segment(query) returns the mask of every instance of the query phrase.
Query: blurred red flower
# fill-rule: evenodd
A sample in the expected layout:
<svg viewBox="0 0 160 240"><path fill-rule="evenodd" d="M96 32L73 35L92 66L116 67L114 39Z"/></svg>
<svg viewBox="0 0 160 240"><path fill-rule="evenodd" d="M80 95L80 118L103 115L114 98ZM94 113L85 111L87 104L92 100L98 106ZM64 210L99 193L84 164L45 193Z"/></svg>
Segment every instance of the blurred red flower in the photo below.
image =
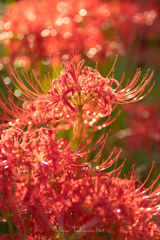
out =
<svg viewBox="0 0 160 240"><path fill-rule="evenodd" d="M126 54L126 50L130 46L137 35L147 39L156 37L159 26L159 19L158 21L159 10L157 6L153 3L144 4L137 1L118 1L114 3L110 1L103 2L95 0L90 2L82 1L68 0L62 1L54 0L54 5L52 0L30 1L23 0L10 5L6 13L3 18L3 31L1 35L1 39L9 51L12 58L15 59L14 66L24 66L26 61L21 61L21 57L27 56L32 65L37 59L43 59L44 65L49 64L49 55L50 53L55 64L59 63L62 56L64 60L72 49L79 49L82 56L86 55L89 58L98 59L102 61L106 57L113 57L115 52L123 56Z"/></svg>
<svg viewBox="0 0 160 240"><path fill-rule="evenodd" d="M151 154L154 149L159 152L160 150L160 144L159 146L160 140L160 117L158 114L158 107L156 104L152 105L143 103L145 104L138 104L129 106L123 106L123 110L127 113L127 122L128 126L130 129L130 135L124 139L127 143L127 147L126 151L134 151L137 149L143 149L145 150L147 154Z"/></svg>

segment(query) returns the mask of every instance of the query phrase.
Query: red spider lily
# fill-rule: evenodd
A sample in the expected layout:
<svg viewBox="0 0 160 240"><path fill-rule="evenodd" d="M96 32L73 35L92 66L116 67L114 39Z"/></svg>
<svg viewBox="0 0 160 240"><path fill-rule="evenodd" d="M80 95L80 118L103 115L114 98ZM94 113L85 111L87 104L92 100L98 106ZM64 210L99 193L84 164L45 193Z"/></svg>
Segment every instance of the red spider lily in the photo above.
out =
<svg viewBox="0 0 160 240"><path fill-rule="evenodd" d="M89 58L102 60L106 57L112 57L115 52L123 56L126 54L126 49L131 42L131 39L137 35L137 30L139 36L142 35L142 30L146 38L153 38L159 27L159 18L158 20L159 11L158 6L155 6L154 3L145 5L139 2L134 1L118 1L114 4L109 1L99 1L95 0L91 2L70 0L60 1L54 0L54 5L52 0L28 1L23 0L13 4L9 8L3 19L4 22L3 27L2 40L12 56L16 60L14 65L20 65L27 64L27 60L24 60L24 56L31 56L31 60L27 59L33 63L37 59L46 58L47 60L50 53L52 55L55 63L63 56L63 57L73 49L78 48L83 56L85 54ZM47 64L48 60L43 63Z"/></svg>
<svg viewBox="0 0 160 240"><path fill-rule="evenodd" d="M10 239L10 235L8 234L4 234L4 235L0 237L1 240L6 240ZM21 238L20 234L14 234L14 239L16 240L20 240ZM29 240L29 237L28 239ZM31 240L31 237L30 239Z"/></svg>
<svg viewBox="0 0 160 240"><path fill-rule="evenodd" d="M0 146L1 150L0 157L0 169L1 183L0 187L1 197L0 212L9 223L12 220L20 230L22 235L28 239L27 235L36 239L43 236L55 239L71 239L82 238L85 233L87 239L97 237L97 232L108 232L112 237L116 236L120 239L158 239L159 229L155 222L151 221L154 216L159 215L159 187L152 192L153 185L155 184L159 177L155 181L148 189L144 189L148 178L143 184L138 181L138 187L134 169L133 169L130 176L123 180L119 178L120 171L124 163L119 167L115 166L111 172L101 172L117 162L120 152L116 156L112 158L113 153L97 167L97 171L94 167L101 151L90 163L77 164L78 158L86 156L91 150L85 152L83 151L87 142L74 151L70 151L65 140L55 141L55 130L43 128L25 132L21 129L12 127L1 134ZM103 150L105 139L100 141ZM98 146L95 144L92 150ZM11 218L9 213L12 212ZM24 232L24 226L26 231Z"/></svg>
<svg viewBox="0 0 160 240"><path fill-rule="evenodd" d="M39 124L35 127L39 126L43 123L48 124L50 121L50 124L58 129L65 129L69 127L77 128L78 124L83 125L83 129L92 129L97 130L107 126L113 122L115 118L111 120L108 118L106 122L99 126L94 125L103 117L109 116L117 104L123 104L131 102L136 102L145 97L153 87L154 83L152 85L149 91L142 96L142 94L150 82L153 76L153 71L149 77L148 72L144 76L141 82L137 85L139 79L142 72L138 69L134 77L131 82L127 82L126 86L121 90L121 86L124 79L124 74L119 84L119 82L113 78L113 70L116 60L115 61L111 70L105 79L103 78L97 70L90 67L86 67L82 68L84 60L80 61L77 65L74 62L74 58L76 57L76 53L70 55L69 60L64 62L65 68L62 70L61 75L51 81L50 75L48 76L49 80L45 79L48 82L49 90L45 90L42 86L39 78L34 74L35 79L42 93L38 89L35 85L32 78L22 72L25 79L31 88L29 88L23 83L16 70L10 70L10 76L15 86L23 90L24 98L18 98L24 102L23 108L17 107L14 103L11 96L9 102L2 94L3 100L0 100L2 109L5 112L0 114L3 121L10 121L9 125L19 126L19 123L22 127L22 122L18 119L23 119L24 125L29 124ZM81 115L81 124L76 120L80 113ZM116 84L116 88L113 88L112 84ZM16 95L8 88L11 94ZM7 105L3 104L4 99ZM6 126L6 123L1 126Z"/></svg>
<svg viewBox="0 0 160 240"><path fill-rule="evenodd" d="M134 105L129 107L125 106L123 108L128 114L127 119L128 125L130 129L130 134L131 135L126 138L127 144L127 148L126 150L132 151L136 149L143 148L148 153L146 154L151 154L152 150L156 148L156 151L160 152L159 140L160 142L160 119L158 115L158 106L156 106L156 104L152 105L148 104L137 104L139 105Z"/></svg>
<svg viewBox="0 0 160 240"><path fill-rule="evenodd" d="M86 47L87 52L92 47L98 46L96 52L101 51L101 46L105 41L102 33L102 29L98 28L102 21L103 15L96 10L103 4L96 0L91 3L84 1L77 2L73 1L67 1L61 2L56 0L55 2L48 0L43 0L39 2L35 1L21 1L13 4L9 7L8 11L4 17L4 28L5 32L12 32L16 39L5 37L4 42L13 53L13 57L17 56L17 51L20 56L26 55L26 50L32 57L32 62L37 58L46 57L47 59L49 54L53 55L54 60L59 59L59 52L61 56L67 53L66 52L78 47L83 52ZM21 23L17 18L20 13ZM95 16L96 11L98 16ZM109 46L105 49L110 49Z"/></svg>
<svg viewBox="0 0 160 240"><path fill-rule="evenodd" d="M114 240L114 235L121 239L125 238L130 239L156 239L159 231L155 223L151 223L150 221L155 211L159 214L157 211L158 207L154 205L159 199L157 192L150 195L143 195L147 193L142 192L142 186L136 189L135 186L135 182L132 178L127 180L120 180L119 178L109 177L101 174L94 177L89 172L85 174L81 172L81 177L80 179L69 173L69 183L67 174L63 182L60 182L55 185L55 181L47 188L58 189L58 193L50 189L51 199L45 202L41 202L39 196L33 204L32 208L35 212L31 212L36 219L41 217L44 222L47 215L52 223L52 225L56 221L59 227L58 229L61 234L64 233L65 237L68 238L74 236L73 240L86 234L88 239L93 238L97 235L97 230L106 231L111 234ZM49 213L45 214L42 208L42 203L46 210L49 205ZM32 234L34 234L34 228L32 228Z"/></svg>

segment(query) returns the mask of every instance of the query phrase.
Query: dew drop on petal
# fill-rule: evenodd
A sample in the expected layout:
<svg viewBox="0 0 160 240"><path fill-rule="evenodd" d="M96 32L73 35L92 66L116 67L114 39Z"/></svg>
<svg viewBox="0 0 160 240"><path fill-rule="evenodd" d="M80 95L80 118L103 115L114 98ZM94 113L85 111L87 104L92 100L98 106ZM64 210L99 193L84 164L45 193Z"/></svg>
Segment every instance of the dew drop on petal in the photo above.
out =
<svg viewBox="0 0 160 240"><path fill-rule="evenodd" d="M108 16L110 15L110 13L108 9L108 6L106 4L101 5L100 8L98 9L99 13L104 14L108 13L109 15L107 15ZM108 12L109 12L109 13Z"/></svg>
<svg viewBox="0 0 160 240"><path fill-rule="evenodd" d="M72 33L68 31L63 34L63 38L66 38L64 39L71 37L72 35Z"/></svg>
<svg viewBox="0 0 160 240"><path fill-rule="evenodd" d="M126 136L125 131L126 130L119 130L116 134L117 138L119 138L120 139L125 137Z"/></svg>
<svg viewBox="0 0 160 240"><path fill-rule="evenodd" d="M52 22L50 21L46 21L44 24L45 28L51 28L52 26Z"/></svg>
<svg viewBox="0 0 160 240"><path fill-rule="evenodd" d="M158 205L156 206L157 210L160 210L160 205Z"/></svg>
<svg viewBox="0 0 160 240"><path fill-rule="evenodd" d="M62 18L60 17L55 21L55 25L60 26L62 26L63 22L62 23Z"/></svg>
<svg viewBox="0 0 160 240"><path fill-rule="evenodd" d="M155 133L154 135L154 139L157 141L160 141L160 134L159 133Z"/></svg>
<svg viewBox="0 0 160 240"><path fill-rule="evenodd" d="M140 100L144 98L142 95L139 99Z"/></svg>
<svg viewBox="0 0 160 240"><path fill-rule="evenodd" d="M24 34L23 33L19 33L17 36L17 39L22 40L24 38Z"/></svg>
<svg viewBox="0 0 160 240"><path fill-rule="evenodd" d="M112 49L116 49L117 45L117 43L113 41L112 40L109 44L109 47Z"/></svg>
<svg viewBox="0 0 160 240"><path fill-rule="evenodd" d="M142 112L142 117L144 118L148 118L150 114L148 114L150 113L146 110Z"/></svg>
<svg viewBox="0 0 160 240"><path fill-rule="evenodd" d="M48 29L44 29L41 33L42 38L43 37L47 37L50 33L50 30Z"/></svg>
<svg viewBox="0 0 160 240"><path fill-rule="evenodd" d="M113 56L113 52L111 51L107 51L105 54L106 59L107 58L111 58Z"/></svg>
<svg viewBox="0 0 160 240"><path fill-rule="evenodd" d="M110 28L110 24L108 22L104 22L101 24L101 28L104 30L108 30Z"/></svg>
<svg viewBox="0 0 160 240"><path fill-rule="evenodd" d="M35 42L35 35L33 34L29 34L27 38L28 41L32 43L34 40Z"/></svg>
<svg viewBox="0 0 160 240"><path fill-rule="evenodd" d="M51 32L51 36L56 36L57 35L57 31L54 29L52 29Z"/></svg>
<svg viewBox="0 0 160 240"><path fill-rule="evenodd" d="M28 18L30 21L34 21L36 18L36 14L34 13L30 13L28 17Z"/></svg>
<svg viewBox="0 0 160 240"><path fill-rule="evenodd" d="M48 165L48 162L44 161L42 161L43 164Z"/></svg>
<svg viewBox="0 0 160 240"><path fill-rule="evenodd" d="M87 12L85 9L81 9L80 11L79 9L79 15L83 17L84 16L88 13Z"/></svg>
<svg viewBox="0 0 160 240"><path fill-rule="evenodd" d="M83 17L79 15L75 15L74 17L74 21L77 23L82 22L83 21Z"/></svg>
<svg viewBox="0 0 160 240"><path fill-rule="evenodd" d="M86 55L87 55L88 58L92 58L94 55L94 54L88 51Z"/></svg>
<svg viewBox="0 0 160 240"><path fill-rule="evenodd" d="M102 50L102 46L98 44L99 45L97 45L94 47L98 50L96 51L99 52Z"/></svg>
<svg viewBox="0 0 160 240"><path fill-rule="evenodd" d="M18 89L17 88L14 92L16 96L21 96L22 92Z"/></svg>
<svg viewBox="0 0 160 240"><path fill-rule="evenodd" d="M50 63L50 58L46 58L45 60L42 60L43 65L49 65Z"/></svg>
<svg viewBox="0 0 160 240"><path fill-rule="evenodd" d="M12 23L8 21L8 22L5 23L4 26L5 29L8 30L12 27L11 26Z"/></svg>
<svg viewBox="0 0 160 240"><path fill-rule="evenodd" d="M10 125L8 126L12 126L12 122L7 123Z"/></svg>
<svg viewBox="0 0 160 240"><path fill-rule="evenodd" d="M0 72L3 68L3 65L4 64L0 63Z"/></svg>
<svg viewBox="0 0 160 240"><path fill-rule="evenodd" d="M143 197L145 199L150 197L148 195Z"/></svg>
<svg viewBox="0 0 160 240"><path fill-rule="evenodd" d="M59 2L56 7L58 11L62 11L64 7L67 7L67 4L64 2Z"/></svg>
<svg viewBox="0 0 160 240"><path fill-rule="evenodd" d="M5 168L3 169L7 169L9 166L10 165L7 165L3 167Z"/></svg>
<svg viewBox="0 0 160 240"><path fill-rule="evenodd" d="M142 20L143 17L141 13L136 13L136 15L132 17L132 21L135 23L137 23Z"/></svg>
<svg viewBox="0 0 160 240"><path fill-rule="evenodd" d="M1 149L1 153L5 154L5 150L3 149Z"/></svg>
<svg viewBox="0 0 160 240"><path fill-rule="evenodd" d="M64 20L62 20L64 24L69 24L70 22L70 18L66 17L64 18L62 19Z"/></svg>
<svg viewBox="0 0 160 240"><path fill-rule="evenodd" d="M6 83L7 85L11 83L11 79L8 77L4 78L5 85Z"/></svg>

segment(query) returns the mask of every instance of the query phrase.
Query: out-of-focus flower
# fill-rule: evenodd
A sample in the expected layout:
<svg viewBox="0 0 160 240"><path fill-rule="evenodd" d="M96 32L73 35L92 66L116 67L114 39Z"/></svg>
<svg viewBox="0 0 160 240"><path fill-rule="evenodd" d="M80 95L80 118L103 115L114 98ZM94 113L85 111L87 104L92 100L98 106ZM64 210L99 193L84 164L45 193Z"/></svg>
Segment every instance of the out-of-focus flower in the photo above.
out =
<svg viewBox="0 0 160 240"><path fill-rule="evenodd" d="M145 97L155 84L153 83L149 91L142 96L145 89L152 79L153 71L149 77L148 72L144 76L141 82L137 85L139 79L142 72L138 69L132 81L126 85L122 90L121 87L124 77L122 77L120 83L114 79L113 70L116 60L115 61L111 70L104 79L97 70L87 66L82 69L84 63L84 59L76 65L75 63L78 53L74 53L69 56L69 60L64 62L64 67L61 73L62 74L52 81L48 75L49 80L45 79L48 83L49 89L47 92L42 86L39 77L34 76L42 94L34 84L32 78L22 72L27 82L31 88L27 88L19 76L16 70L10 70L10 77L17 88L20 87L22 93L25 97L17 97L20 99L24 101L23 108L15 106L12 96L8 100L3 96L0 101L3 112L1 116L2 121L9 121L10 126L17 126L22 125L22 121L18 121L23 118L23 124L39 124L35 127L39 126L43 123L47 124L50 122L52 126L58 129L65 129L69 127L73 128L78 124L76 120L79 115L84 129L89 128L96 130L106 127L114 120L107 119L106 122L101 125L97 126L97 121L103 117L109 116L114 108L113 105L124 104L131 102L136 102ZM11 91L7 85L6 85L11 93L10 95L17 95ZM3 124L4 127L7 124Z"/></svg>
<svg viewBox="0 0 160 240"><path fill-rule="evenodd" d="M127 118L128 126L130 130L130 135L123 139L127 142L127 146L126 151L135 151L135 149L144 149L148 153L146 154L151 154L153 150L160 151L160 118L158 114L158 106L149 104L135 104L137 105L127 106L123 106L123 110L127 113Z"/></svg>
<svg viewBox="0 0 160 240"><path fill-rule="evenodd" d="M122 1L118 1L114 3L110 1L99 1L95 0L91 2L70 0L60 1L54 0L54 5L52 0L30 1L23 0L9 6L8 10L3 18L2 25L2 31L0 38L8 49L14 60L15 60L14 65L20 66L27 64L23 61L17 59L23 56L30 56L31 62L32 64L37 59L45 58L44 65L49 64L48 56L51 54L55 64L59 62L61 57L64 59L69 52L74 49L79 49L82 56L87 55L85 57L102 60L107 57L108 58L113 57L115 52L123 56L125 55L128 47L137 34L141 35L143 29L144 38L154 38L154 37L159 26L158 21L158 8L152 4L145 5L139 2Z"/></svg>

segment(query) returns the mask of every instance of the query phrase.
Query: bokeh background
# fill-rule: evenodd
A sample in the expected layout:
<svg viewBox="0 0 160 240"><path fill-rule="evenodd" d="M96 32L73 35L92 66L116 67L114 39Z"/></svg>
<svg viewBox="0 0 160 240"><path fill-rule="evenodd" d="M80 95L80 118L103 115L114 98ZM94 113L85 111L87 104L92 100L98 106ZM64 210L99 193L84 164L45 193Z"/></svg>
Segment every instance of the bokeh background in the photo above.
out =
<svg viewBox="0 0 160 240"><path fill-rule="evenodd" d="M106 128L107 131L111 130L101 157L99 163L103 158L107 158L115 146L118 152L121 147L123 150L119 160L120 165L126 157L126 162L121 173L122 178L134 165L137 169L137 176L142 182L147 177L152 165L155 160L155 166L149 179L149 184L156 178L160 171L160 4L159 0L95 0L90 1L82 0L66 0L62 1L54 0L21 1L1 0L0 5L0 89L7 96L7 89L5 84L14 91L17 96L21 96L22 92L12 84L8 71L9 66L16 67L21 77L21 70L25 68L30 73L32 68L39 75L45 88L45 79L43 76L49 72L53 79L56 75L53 64L59 74L63 66L62 62L66 59L72 50L79 50L80 59L85 59L85 64L94 68L98 60L98 70L104 78L107 75L114 61L116 54L118 54L118 59L115 67L114 76L120 83L123 73L125 73L124 86L128 79L132 79L137 68L141 67L142 73L141 79L148 69L155 70L153 81L155 81L155 85L151 92L143 99L137 103L119 106L113 111L112 118L116 115L120 109L121 113L111 127ZM59 137L67 137L70 141L72 133L70 129L66 132L59 131ZM98 139L102 131L98 131L95 135L94 140ZM7 231L7 225L5 230L5 224L1 231ZM97 152L92 152L90 158ZM146 92L147 92L151 86L147 87Z"/></svg>

